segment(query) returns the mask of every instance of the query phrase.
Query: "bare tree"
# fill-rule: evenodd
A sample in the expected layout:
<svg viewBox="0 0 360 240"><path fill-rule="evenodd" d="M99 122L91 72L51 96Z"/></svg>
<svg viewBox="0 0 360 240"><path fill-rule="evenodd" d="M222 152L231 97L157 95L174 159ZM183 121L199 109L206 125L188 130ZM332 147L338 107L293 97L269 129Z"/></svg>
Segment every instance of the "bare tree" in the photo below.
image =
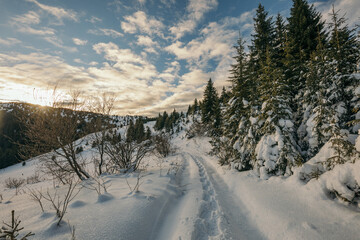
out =
<svg viewBox="0 0 360 240"><path fill-rule="evenodd" d="M89 178L89 174L85 170L84 163L75 150L83 143L79 140L75 141L81 137L78 127L81 120L79 115L76 111L80 109L79 92L73 92L69 101L57 102L52 105L57 108L35 108L33 113L32 113L27 116L19 116L20 120L24 125L24 130L26 137L25 143L20 146L22 150L21 155L25 158L31 156L36 156L45 152L52 151L52 154L48 154L42 155L41 159L46 169L53 174L60 180L67 174L74 174L81 180ZM58 108L61 106L71 108L71 110L64 108Z"/></svg>
<svg viewBox="0 0 360 240"><path fill-rule="evenodd" d="M94 135L94 144L95 148L99 155L99 161L97 161L98 174L101 175L103 172L103 167L105 160L105 148L108 132L109 129L113 127L113 125L111 122L110 115L113 109L115 101L115 97L102 93L101 97L95 98L93 100L89 105L90 111L94 112L99 114L93 122L91 126L94 132L93 137Z"/></svg>

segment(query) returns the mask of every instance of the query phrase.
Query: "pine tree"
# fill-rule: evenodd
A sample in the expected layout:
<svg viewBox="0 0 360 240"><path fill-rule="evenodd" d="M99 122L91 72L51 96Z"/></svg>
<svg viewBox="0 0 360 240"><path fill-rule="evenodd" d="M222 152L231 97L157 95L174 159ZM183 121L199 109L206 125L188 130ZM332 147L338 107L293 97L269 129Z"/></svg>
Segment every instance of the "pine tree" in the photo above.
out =
<svg viewBox="0 0 360 240"><path fill-rule="evenodd" d="M216 105L218 104L218 99L217 92L213 85L211 78L210 78L205 89L204 93L204 97L202 107L202 122L205 124L210 124L213 122L216 109Z"/></svg>
<svg viewBox="0 0 360 240"><path fill-rule="evenodd" d="M236 168L240 170L249 169L249 164L243 162L249 162L246 151L238 151L243 140L247 133L243 131L247 128L245 127L239 129L239 126L249 125L249 103L253 93L251 90L254 86L247 74L248 74L247 59L248 55L245 51L245 43L240 36L234 48L236 51L236 55L234 56L235 64L231 65L231 70L230 71L231 75L229 80L232 82L230 98L224 110L224 118L222 126L223 130L223 137L213 144L218 148L214 150L214 154L220 154L221 164L225 164L234 161L236 162ZM233 148L235 142L237 150Z"/></svg>
<svg viewBox="0 0 360 240"><path fill-rule="evenodd" d="M340 127L344 128L346 123L356 118L355 114L352 113L360 101L356 99L356 90L360 84L360 79L353 75L357 70L357 65L360 59L360 53L359 44L356 38L355 29L349 29L346 23L345 16L339 17L339 11L336 12L333 5L331 16L330 31L331 31L329 56L334 62L334 67L336 70L336 74L333 79L334 84L332 101L335 103L342 103L347 112L341 114L340 123ZM351 129L355 134L354 128L351 128Z"/></svg>
<svg viewBox="0 0 360 240"><path fill-rule="evenodd" d="M221 94L219 99L221 106L225 106L228 101L230 97L230 93L226 91L225 87L223 86Z"/></svg>
<svg viewBox="0 0 360 240"><path fill-rule="evenodd" d="M143 141L144 139L145 141L145 133L144 126L142 118L138 118L136 121L134 128L134 139L132 140L136 140L139 143Z"/></svg>
<svg viewBox="0 0 360 240"><path fill-rule="evenodd" d="M329 170L333 169L336 165L340 164L344 164L346 162L353 160L360 157L359 152L357 152L354 146L348 139L348 131L344 130L341 130L336 122L337 121L332 121L332 122L329 128L332 136L330 140L332 146L330 146L334 149L335 153L336 154L332 156L327 159L324 163L326 169Z"/></svg>
<svg viewBox="0 0 360 240"><path fill-rule="evenodd" d="M271 49L274 44L274 29L272 19L272 17L268 17L268 13L260 3L256 11L256 15L254 19L254 28L255 34L252 35L252 42L253 44L251 53L253 56L256 63L256 67L257 71L260 67L260 64L264 64L266 61L266 53L267 49Z"/></svg>
<svg viewBox="0 0 360 240"><path fill-rule="evenodd" d="M317 40L319 32L320 34L322 43L325 44L326 35L324 29L324 23L321 19L321 14L316 11L314 7L309 5L306 0L293 0L293 5L290 11L290 16L288 19L288 36L291 40L290 39L292 53L291 54L301 62L305 62L306 60L310 59L311 53L317 49L318 42Z"/></svg>
<svg viewBox="0 0 360 240"><path fill-rule="evenodd" d="M288 90L283 72L278 66L277 68L268 49L266 56L267 58L266 64L262 67L262 73L260 76L260 82L259 92L262 105L258 121L262 123L258 131L261 138L256 147L256 157L253 164L254 168L259 170L261 175L274 174L278 175L291 174L291 167L302 162L301 156L298 150L294 135L295 135L292 112L290 105L290 100L291 96Z"/></svg>
<svg viewBox="0 0 360 240"><path fill-rule="evenodd" d="M303 101L302 97L304 93L306 79L304 78L304 74L306 74L306 63L311 57L313 52L317 50L319 44L325 45L327 36L324 29L324 23L321 19L321 14L316 11L314 7L309 5L306 0L293 0L293 5L290 12L290 17L288 18L286 48L286 68L288 69L285 73L289 83L293 100L291 104L292 109L296 116L295 125L299 127L302 114L302 106L298 105Z"/></svg>
<svg viewBox="0 0 360 240"><path fill-rule="evenodd" d="M151 139L151 131L149 127L147 125L146 130L145 139L148 139L146 140Z"/></svg>
<svg viewBox="0 0 360 240"><path fill-rule="evenodd" d="M286 42L286 28L285 23L281 15L279 13L276 18L275 25L274 45L273 50L273 60L275 63L276 67L279 67L283 69L286 56L284 55L286 54L285 50Z"/></svg>
<svg viewBox="0 0 360 240"><path fill-rule="evenodd" d="M135 140L135 129L134 124L132 120L130 120L129 126L127 130L126 139L127 142L131 142Z"/></svg>

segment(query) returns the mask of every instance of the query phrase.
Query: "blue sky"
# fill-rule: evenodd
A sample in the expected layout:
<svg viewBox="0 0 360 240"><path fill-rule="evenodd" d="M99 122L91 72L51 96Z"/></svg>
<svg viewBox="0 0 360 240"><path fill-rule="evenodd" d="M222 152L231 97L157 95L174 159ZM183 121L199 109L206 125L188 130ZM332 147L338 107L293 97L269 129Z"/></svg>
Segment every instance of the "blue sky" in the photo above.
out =
<svg viewBox="0 0 360 240"><path fill-rule="evenodd" d="M248 0L116 0L0 0L0 101L17 100L41 104L47 104L50 100L51 90L56 84L63 97L68 91L80 90L83 97L88 99L103 93L112 94L116 97L116 113L121 114L154 115L165 110L170 111L174 108L184 111L194 98L201 98L204 86L210 77L214 80L216 88L229 85L227 81L234 51L232 47L236 42L240 31L249 45L253 17L260 1ZM328 13L332 4L346 13L350 24L354 24L360 14L360 0L311 1L322 13ZM292 4L292 0L265 0L261 2L272 16L279 12L286 17Z"/></svg>

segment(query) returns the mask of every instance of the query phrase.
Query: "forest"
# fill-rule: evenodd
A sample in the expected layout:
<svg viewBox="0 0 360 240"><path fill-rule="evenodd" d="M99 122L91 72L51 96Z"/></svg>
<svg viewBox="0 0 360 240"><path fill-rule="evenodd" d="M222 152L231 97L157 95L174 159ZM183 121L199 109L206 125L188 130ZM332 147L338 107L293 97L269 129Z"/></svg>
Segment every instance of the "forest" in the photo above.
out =
<svg viewBox="0 0 360 240"><path fill-rule="evenodd" d="M222 165L231 165L240 171L255 169L261 176L276 175L291 175L293 166L300 166L316 155L324 144L329 141L337 154L325 161L322 171L331 170L335 165L359 159L359 152L355 149L353 139L360 127L360 88L359 65L360 47L357 28L348 26L345 14L333 7L329 22L323 21L324 17L314 7L303 0L295 0L287 20L279 14L273 19L260 3L254 19L254 32L251 37L251 44L247 45L240 35L235 48L235 62L231 67L231 87L223 89L219 96L212 80L208 81L202 101L196 101L188 110L188 114L201 114L201 122L210 130L206 133L212 137L212 153L218 156Z"/></svg>

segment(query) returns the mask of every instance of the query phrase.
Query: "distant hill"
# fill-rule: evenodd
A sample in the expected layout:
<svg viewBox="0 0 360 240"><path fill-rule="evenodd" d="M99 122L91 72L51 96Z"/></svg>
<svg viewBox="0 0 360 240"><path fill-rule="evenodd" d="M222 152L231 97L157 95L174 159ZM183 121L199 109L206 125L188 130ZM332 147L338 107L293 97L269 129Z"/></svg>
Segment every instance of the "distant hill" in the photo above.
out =
<svg viewBox="0 0 360 240"><path fill-rule="evenodd" d="M24 133L25 130L19 119L25 119L40 108L50 109L52 107L47 107L24 103L18 103L0 103L0 169L20 162L27 159L22 159L19 155L19 145L15 143L24 143L25 138ZM90 126L93 120L101 116L100 114L82 111L75 111L79 115L80 120L77 127L79 131L79 138L94 131ZM118 116L114 115L110 116L112 125L122 127L120 126L128 125L131 119L138 118L131 116ZM73 112L72 110L60 108L55 111L62 111L61 117L64 117Z"/></svg>

